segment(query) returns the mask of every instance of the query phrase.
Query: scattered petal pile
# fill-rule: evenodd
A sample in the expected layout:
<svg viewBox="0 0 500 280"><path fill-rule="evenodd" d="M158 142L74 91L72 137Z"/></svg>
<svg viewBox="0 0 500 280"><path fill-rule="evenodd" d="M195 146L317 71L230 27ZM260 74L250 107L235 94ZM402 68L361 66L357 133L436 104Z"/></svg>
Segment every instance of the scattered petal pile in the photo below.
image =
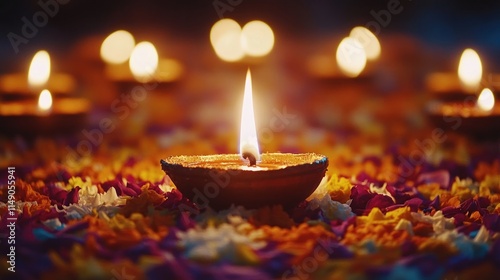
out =
<svg viewBox="0 0 500 280"><path fill-rule="evenodd" d="M424 161L409 172L401 166L396 155L388 151L379 155L361 156L347 150L331 158L329 171L315 192L294 209L284 211L279 205L251 210L237 206L218 212L208 209L200 209L181 194L160 168L158 154L148 151L144 155L125 149L116 149L111 156L103 152L70 164L60 159L54 161L20 162L13 158L10 165L16 166L15 215L9 211L6 188L0 188L0 252L1 279L9 275L6 253L11 245L7 244L9 217L16 217L16 276L22 279L318 279L481 279L491 278L500 266L500 160L473 156L464 164L444 158L438 162Z"/></svg>

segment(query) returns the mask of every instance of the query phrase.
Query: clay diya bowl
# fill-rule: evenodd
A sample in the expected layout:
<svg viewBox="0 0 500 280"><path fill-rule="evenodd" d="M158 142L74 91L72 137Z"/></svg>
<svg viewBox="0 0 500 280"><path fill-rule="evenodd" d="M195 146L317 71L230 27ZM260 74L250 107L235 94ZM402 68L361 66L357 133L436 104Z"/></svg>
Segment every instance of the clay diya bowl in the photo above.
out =
<svg viewBox="0 0 500 280"><path fill-rule="evenodd" d="M264 153L256 166L248 166L241 158L239 154L207 155L191 156L172 156L160 161L163 169L181 193L201 208L210 207L217 210L225 209L233 205L240 205L250 209L273 205L281 205L285 208L296 206L311 194L317 187L324 176L328 166L328 157L312 153L297 154L281 153Z"/></svg>

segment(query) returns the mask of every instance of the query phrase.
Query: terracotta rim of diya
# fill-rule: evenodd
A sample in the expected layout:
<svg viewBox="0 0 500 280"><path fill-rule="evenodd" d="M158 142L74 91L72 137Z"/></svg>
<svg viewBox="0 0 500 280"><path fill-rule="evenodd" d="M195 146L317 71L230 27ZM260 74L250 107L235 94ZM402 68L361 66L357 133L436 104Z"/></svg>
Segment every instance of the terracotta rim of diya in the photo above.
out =
<svg viewBox="0 0 500 280"><path fill-rule="evenodd" d="M286 208L295 206L309 196L318 186L325 174L328 166L328 157L313 153L294 154L280 153L263 153L257 166L247 166L238 154L210 155L182 156L171 156L161 161L162 168L171 179L180 192L201 208L209 206L215 209L224 209L233 205L240 205L249 208L255 208L272 205L281 205Z"/></svg>

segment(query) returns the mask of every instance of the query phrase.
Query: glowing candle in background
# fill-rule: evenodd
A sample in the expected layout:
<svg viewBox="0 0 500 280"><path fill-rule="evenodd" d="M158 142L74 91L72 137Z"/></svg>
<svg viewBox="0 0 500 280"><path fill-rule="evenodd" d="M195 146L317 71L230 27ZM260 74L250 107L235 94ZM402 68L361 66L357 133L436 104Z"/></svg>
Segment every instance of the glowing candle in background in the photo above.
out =
<svg viewBox="0 0 500 280"><path fill-rule="evenodd" d="M275 39L274 34L270 26L265 22L257 20L251 21L245 24L243 28L235 21L231 19L223 19L218 21L212 26L210 34L210 40L213 48L216 54L222 61L233 62L239 61L245 57L245 55L253 57L262 57L267 55L273 50Z"/></svg>
<svg viewBox="0 0 500 280"><path fill-rule="evenodd" d="M239 24L235 21L231 19L222 19L215 23L212 28L210 34L210 39L215 52L218 57L222 60L230 62L238 61L244 57L245 53L241 45L241 28Z"/></svg>
<svg viewBox="0 0 500 280"><path fill-rule="evenodd" d="M469 48L464 50L460 59L458 70L458 75L463 88L469 92L473 92L478 90L479 86L482 76L482 66L480 58L476 51Z"/></svg>
<svg viewBox="0 0 500 280"><path fill-rule="evenodd" d="M362 72L365 67L367 59L366 53L364 49L362 44L356 39L349 37L345 37L340 43L337 49L336 54L337 65L343 74L349 77L356 77Z"/></svg>
<svg viewBox="0 0 500 280"><path fill-rule="evenodd" d="M241 35L241 44L243 49L247 55L252 56L264 56L270 53L273 48L274 44L274 34L270 26L264 22L258 20L249 22L242 28Z"/></svg>
<svg viewBox="0 0 500 280"><path fill-rule="evenodd" d="M375 60L379 58L381 53L381 46L379 41L375 35L368 29L364 27L359 26L353 28L350 33L349 37L355 39L360 42L363 47L364 48L367 60L371 61Z"/></svg>
<svg viewBox="0 0 500 280"><path fill-rule="evenodd" d="M158 54L155 47L152 43L144 41L137 44L131 54L129 62L129 66L132 73L136 80L140 82L148 82L154 79L158 65Z"/></svg>
<svg viewBox="0 0 500 280"><path fill-rule="evenodd" d="M49 90L45 89L40 93L38 101L38 108L40 112L48 112L51 110L53 101L52 98L52 96Z"/></svg>
<svg viewBox="0 0 500 280"><path fill-rule="evenodd" d="M29 68L28 75L28 82L31 88L39 88L44 86L47 82L49 80L50 74L51 65L50 61L50 57L47 51L43 50L37 52L33 58Z"/></svg>
<svg viewBox="0 0 500 280"><path fill-rule="evenodd" d="M477 106L483 111L484 111L488 112L492 110L495 104L495 98L492 91L488 88L484 88L478 97L477 102Z"/></svg>
<svg viewBox="0 0 500 280"><path fill-rule="evenodd" d="M135 40L131 33L127 31L123 30L119 30L110 34L103 42L100 49L100 53L101 57L105 62L113 64L118 64L125 63L130 57L133 50L135 46Z"/></svg>

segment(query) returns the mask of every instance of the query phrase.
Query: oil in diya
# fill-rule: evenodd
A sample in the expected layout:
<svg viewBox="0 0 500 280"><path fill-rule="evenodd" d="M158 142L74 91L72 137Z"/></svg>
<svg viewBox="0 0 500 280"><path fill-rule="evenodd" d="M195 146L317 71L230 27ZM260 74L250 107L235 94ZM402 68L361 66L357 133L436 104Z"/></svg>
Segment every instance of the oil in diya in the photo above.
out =
<svg viewBox="0 0 500 280"><path fill-rule="evenodd" d="M286 208L295 206L304 200L316 189L326 172L328 165L327 157L319 154L311 153L294 154L288 153L268 153L260 154L255 126L250 71L247 71L241 120L240 141L240 153L236 154L181 156L171 156L160 161L163 169L182 194L202 208L209 207L216 209L224 209L234 205L239 205L249 208L256 208L271 205L281 205Z"/></svg>

